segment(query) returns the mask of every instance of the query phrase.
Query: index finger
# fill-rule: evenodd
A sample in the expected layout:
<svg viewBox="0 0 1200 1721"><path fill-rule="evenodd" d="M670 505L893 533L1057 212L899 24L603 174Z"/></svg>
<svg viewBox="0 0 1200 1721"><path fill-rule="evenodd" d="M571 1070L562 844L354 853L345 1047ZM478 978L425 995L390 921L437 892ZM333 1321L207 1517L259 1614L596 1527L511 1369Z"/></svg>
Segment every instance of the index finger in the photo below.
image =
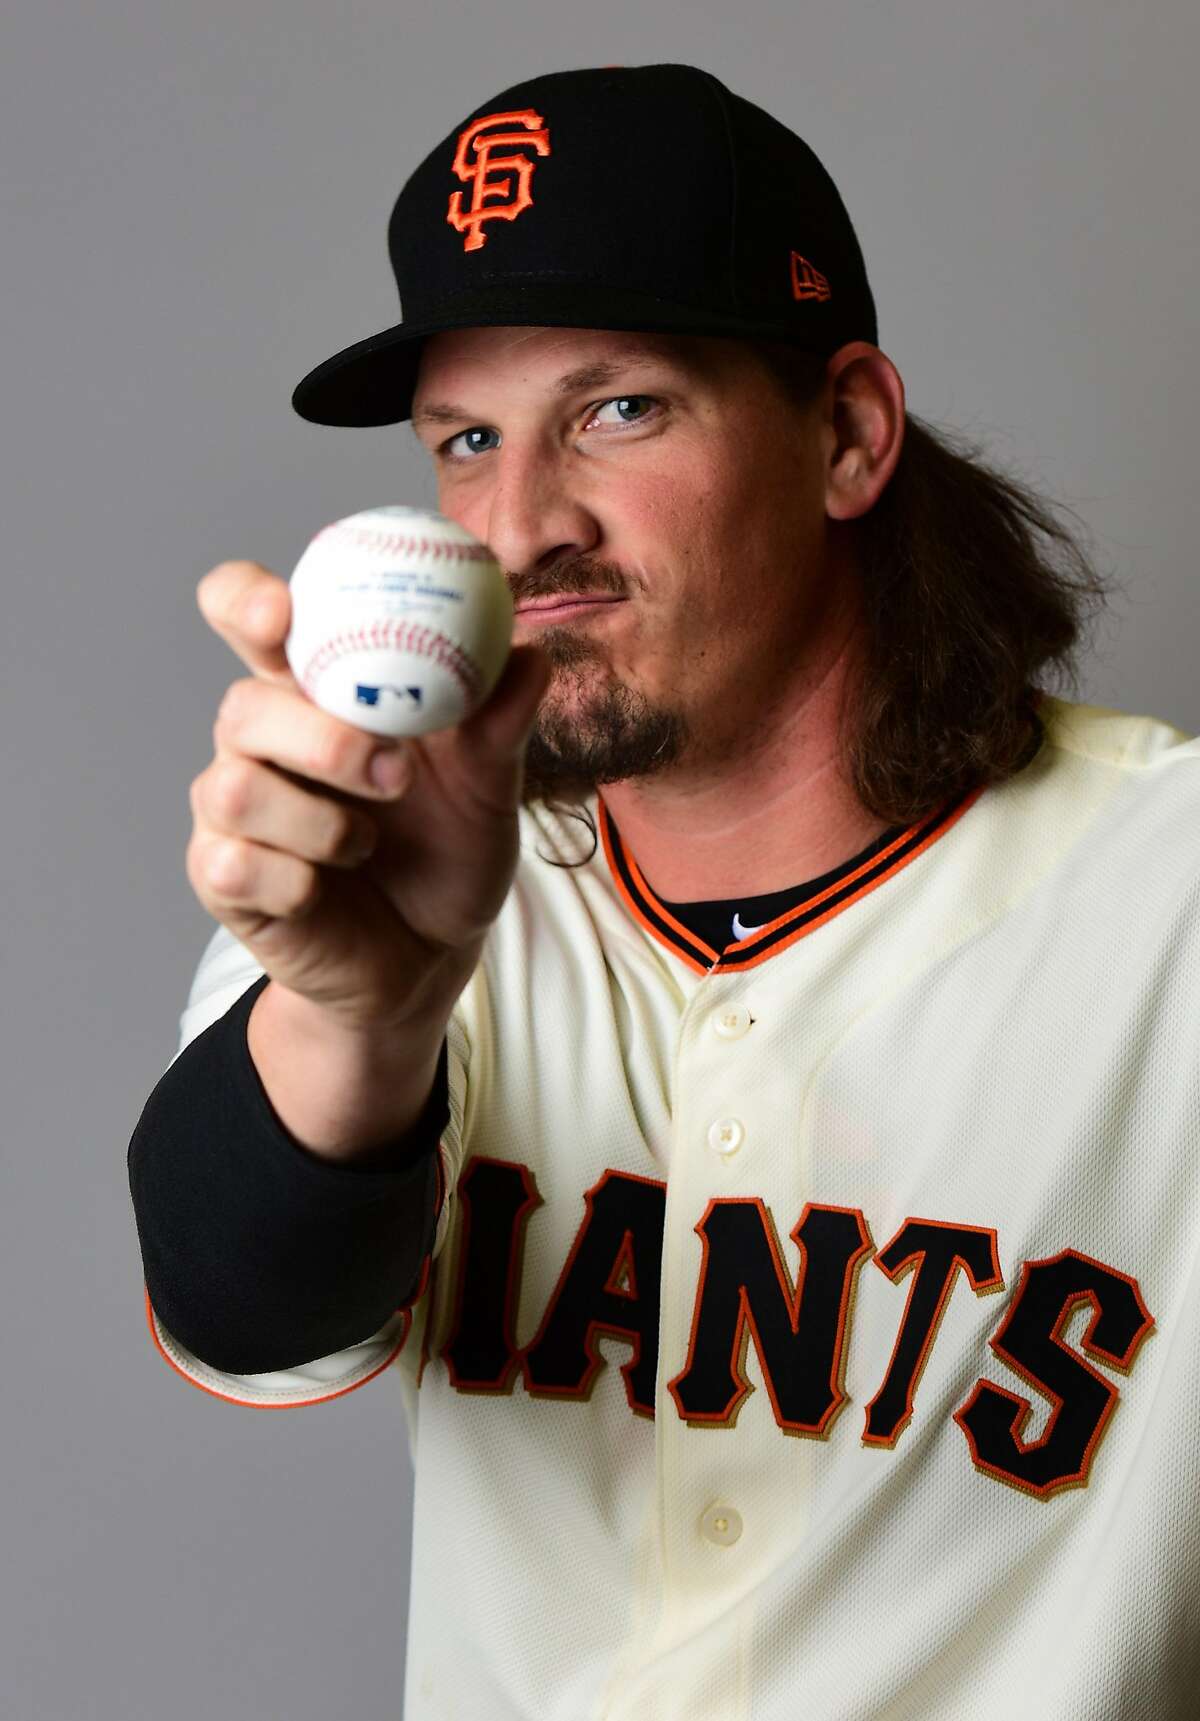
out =
<svg viewBox="0 0 1200 1721"><path fill-rule="evenodd" d="M205 620L255 676L276 684L298 687L283 649L291 624L291 597L287 582L263 566L252 561L231 561L219 564L203 576L196 589L197 603Z"/></svg>

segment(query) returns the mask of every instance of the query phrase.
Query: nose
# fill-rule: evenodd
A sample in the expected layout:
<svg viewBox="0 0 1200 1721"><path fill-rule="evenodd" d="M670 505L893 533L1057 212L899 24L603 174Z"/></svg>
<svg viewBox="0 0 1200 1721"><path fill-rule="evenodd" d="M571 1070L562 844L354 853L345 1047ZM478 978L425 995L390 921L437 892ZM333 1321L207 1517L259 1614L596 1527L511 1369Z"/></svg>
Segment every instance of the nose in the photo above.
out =
<svg viewBox="0 0 1200 1721"><path fill-rule="evenodd" d="M602 534L600 523L579 492L555 449L532 439L521 444L508 438L495 453L493 483L484 502L484 531L475 530L487 542L500 564L514 576L525 576L596 548Z"/></svg>

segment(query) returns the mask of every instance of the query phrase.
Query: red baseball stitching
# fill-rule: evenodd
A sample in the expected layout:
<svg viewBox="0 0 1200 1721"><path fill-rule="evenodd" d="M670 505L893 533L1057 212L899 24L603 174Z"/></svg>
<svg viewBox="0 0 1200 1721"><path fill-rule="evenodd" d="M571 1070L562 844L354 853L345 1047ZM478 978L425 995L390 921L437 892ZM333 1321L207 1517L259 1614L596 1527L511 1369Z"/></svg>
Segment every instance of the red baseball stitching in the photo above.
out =
<svg viewBox="0 0 1200 1721"><path fill-rule="evenodd" d="M476 563L495 560L486 545L468 544L431 539L426 536L405 536L399 532L385 533L377 529L334 522L317 533L314 542L322 539L333 533L353 542L357 549L384 555L405 555L417 552L428 556L435 562L443 559L455 563Z"/></svg>
<svg viewBox="0 0 1200 1721"><path fill-rule="evenodd" d="M342 632L321 644L304 665L299 681L309 697L315 699L316 680L333 662L354 652L391 647L431 659L453 676L469 705L473 705L482 687L482 675L477 665L458 645L436 630L412 621L387 619L350 631Z"/></svg>

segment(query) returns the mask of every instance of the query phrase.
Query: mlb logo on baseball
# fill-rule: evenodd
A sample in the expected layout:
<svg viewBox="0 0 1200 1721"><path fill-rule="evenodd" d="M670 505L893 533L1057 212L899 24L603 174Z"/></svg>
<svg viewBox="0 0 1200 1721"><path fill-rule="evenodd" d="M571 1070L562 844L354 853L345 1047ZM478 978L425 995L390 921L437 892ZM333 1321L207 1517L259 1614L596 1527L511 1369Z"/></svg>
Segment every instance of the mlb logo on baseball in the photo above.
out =
<svg viewBox="0 0 1200 1721"><path fill-rule="evenodd" d="M355 699L358 704L374 707L379 704L381 693L392 695L400 704L420 708L422 703L422 690L420 686L405 687L381 686L369 686L360 684L355 687Z"/></svg>

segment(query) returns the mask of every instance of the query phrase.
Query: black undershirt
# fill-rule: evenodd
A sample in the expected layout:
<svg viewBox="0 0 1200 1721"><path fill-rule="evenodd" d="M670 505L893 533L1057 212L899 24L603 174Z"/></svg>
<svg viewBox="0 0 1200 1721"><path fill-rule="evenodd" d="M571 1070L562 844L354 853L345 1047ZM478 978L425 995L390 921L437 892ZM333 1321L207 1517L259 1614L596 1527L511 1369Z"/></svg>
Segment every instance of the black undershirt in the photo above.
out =
<svg viewBox="0 0 1200 1721"><path fill-rule="evenodd" d="M898 824L886 830L859 853L821 876L781 890L753 896L683 902L675 902L659 897L659 901L674 917L719 953L736 938L732 922L736 911L743 926L749 928L765 925L799 904L819 894L879 853L908 827Z"/></svg>
<svg viewBox="0 0 1200 1721"><path fill-rule="evenodd" d="M268 1372L332 1354L372 1335L414 1294L433 1243L439 1185L436 1148L450 1116L445 1040L429 1100L414 1128L351 1164L333 1164L299 1145L270 1105L247 1045L247 1018L269 979L263 975L224 1015L187 1045L151 1093L129 1143L128 1171L146 1285L154 1311L170 1335L204 1362L233 1375ZM893 827L840 866L785 890L719 901L663 902L674 916L718 952L734 940L734 911L748 927L762 925L835 883L884 848L904 827Z"/></svg>

